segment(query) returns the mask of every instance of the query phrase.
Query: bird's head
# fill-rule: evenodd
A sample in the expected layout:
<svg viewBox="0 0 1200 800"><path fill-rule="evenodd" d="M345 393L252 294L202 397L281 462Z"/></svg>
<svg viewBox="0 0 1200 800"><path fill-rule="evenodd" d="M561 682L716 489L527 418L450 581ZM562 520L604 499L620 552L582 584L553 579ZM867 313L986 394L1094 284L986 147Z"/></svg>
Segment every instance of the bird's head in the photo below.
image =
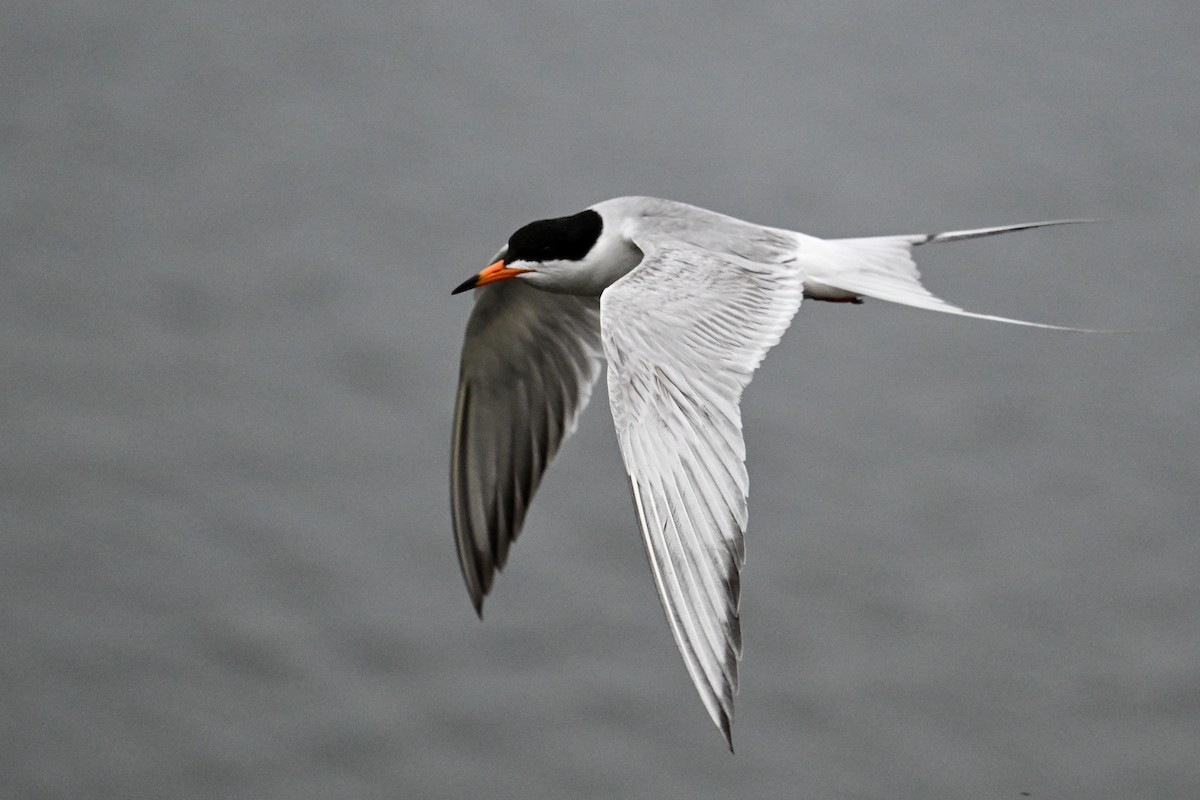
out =
<svg viewBox="0 0 1200 800"><path fill-rule="evenodd" d="M499 281L516 278L524 280L539 289L581 295L596 295L639 262L642 254L594 209L590 208L573 215L531 222L514 232L490 265L455 288L452 295Z"/></svg>

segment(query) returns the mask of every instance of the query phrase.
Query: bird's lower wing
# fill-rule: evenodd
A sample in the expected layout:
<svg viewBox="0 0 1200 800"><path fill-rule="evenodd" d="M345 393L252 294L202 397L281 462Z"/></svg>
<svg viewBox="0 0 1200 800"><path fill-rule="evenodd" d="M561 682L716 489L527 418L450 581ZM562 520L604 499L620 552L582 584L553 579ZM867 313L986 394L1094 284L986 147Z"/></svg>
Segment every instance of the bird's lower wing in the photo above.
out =
<svg viewBox="0 0 1200 800"><path fill-rule="evenodd" d="M968 311L941 300L922 285L912 254L913 247L927 244L965 240L1036 228L1084 222L1091 220L1057 220L997 227L928 234L825 240L805 236L801 241L797 258L806 279L851 293L928 310L1031 327L1082 332L1098 332L1092 329L1078 328L1027 321Z"/></svg>
<svg viewBox="0 0 1200 800"><path fill-rule="evenodd" d="M748 484L739 406L741 393L769 348L776 344L801 303L801 277L792 265L754 263L675 242L639 243L646 255L641 265L607 289L601 297L601 335L607 360L610 403L648 558L667 619L688 671L710 716L730 741L741 641L738 615L740 570L743 563Z"/></svg>
<svg viewBox="0 0 1200 800"><path fill-rule="evenodd" d="M473 604L479 613L496 571L504 566L511 542L518 537L529 504L547 466L573 428L589 398L600 369L599 300L541 292L514 279L479 288L463 342L451 456L451 500L453 525L461 569Z"/></svg>

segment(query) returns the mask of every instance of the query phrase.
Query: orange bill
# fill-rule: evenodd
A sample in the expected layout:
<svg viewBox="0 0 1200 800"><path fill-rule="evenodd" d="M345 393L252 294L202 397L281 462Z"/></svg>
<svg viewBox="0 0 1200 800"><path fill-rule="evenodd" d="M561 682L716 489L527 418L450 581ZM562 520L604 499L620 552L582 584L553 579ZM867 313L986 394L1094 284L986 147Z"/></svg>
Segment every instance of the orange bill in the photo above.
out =
<svg viewBox="0 0 1200 800"><path fill-rule="evenodd" d="M490 265L454 289L451 294L455 294L499 281L508 279L533 270L507 267L502 259Z"/></svg>

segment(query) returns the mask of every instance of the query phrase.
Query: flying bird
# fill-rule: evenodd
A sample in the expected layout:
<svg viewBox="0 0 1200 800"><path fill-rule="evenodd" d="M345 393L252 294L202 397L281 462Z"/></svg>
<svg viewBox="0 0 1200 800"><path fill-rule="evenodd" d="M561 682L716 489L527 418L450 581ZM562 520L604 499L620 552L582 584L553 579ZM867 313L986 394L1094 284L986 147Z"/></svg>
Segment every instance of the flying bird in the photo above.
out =
<svg viewBox="0 0 1200 800"><path fill-rule="evenodd" d="M477 613L522 526L543 473L585 407L604 361L613 421L651 571L672 635L706 710L732 749L731 733L742 646L738 608L749 490L739 400L766 352L777 343L804 299L860 304L865 296L935 311L1040 328L1082 330L970 312L939 299L923 286L912 256L914 247L1076 222L1061 220L929 234L831 239L755 224L688 204L650 197L620 197L602 202L573 215L528 223L514 233L488 266L453 291L477 290L462 349L451 453L451 508L458 557L469 594Z"/></svg>

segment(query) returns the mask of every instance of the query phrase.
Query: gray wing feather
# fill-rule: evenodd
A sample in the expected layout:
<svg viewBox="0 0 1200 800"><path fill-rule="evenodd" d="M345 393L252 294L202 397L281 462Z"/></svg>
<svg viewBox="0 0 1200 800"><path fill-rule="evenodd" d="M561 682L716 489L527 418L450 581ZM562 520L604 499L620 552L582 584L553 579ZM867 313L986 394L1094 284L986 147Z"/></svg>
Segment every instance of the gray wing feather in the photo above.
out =
<svg viewBox="0 0 1200 800"><path fill-rule="evenodd" d="M462 351L451 455L451 510L459 561L471 600L479 614L496 572L505 565L510 545L519 535L528 506L547 467L587 403L600 370L599 299L544 293L513 279L480 288L466 330Z"/></svg>
<svg viewBox="0 0 1200 800"><path fill-rule="evenodd" d="M739 406L740 396L768 349L777 342L801 303L802 276L790 265L758 263L673 240L647 243L637 241L647 255L639 266L604 292L601 299L601 336L609 365L608 382L611 408L652 573L672 632L687 669L711 718L729 741L742 645L738 612L746 526L748 485Z"/></svg>

